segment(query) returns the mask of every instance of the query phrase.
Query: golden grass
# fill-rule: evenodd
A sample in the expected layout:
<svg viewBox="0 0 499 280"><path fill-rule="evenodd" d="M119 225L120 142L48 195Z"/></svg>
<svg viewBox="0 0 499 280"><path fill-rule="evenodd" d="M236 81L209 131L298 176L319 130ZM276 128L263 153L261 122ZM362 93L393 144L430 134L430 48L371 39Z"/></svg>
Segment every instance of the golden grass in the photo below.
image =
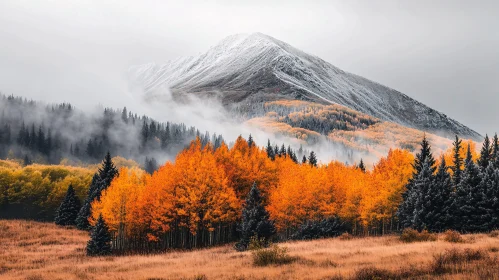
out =
<svg viewBox="0 0 499 280"><path fill-rule="evenodd" d="M373 279L369 275L383 275L399 279L409 278L414 279L498 279L499 238L485 234L465 235L463 243L451 243L444 241L442 234L437 241L414 243L402 243L397 236L356 238L345 240L331 239L282 243L279 246L288 248L288 253L297 260L287 265L258 267L254 266L251 252L236 252L231 246L227 246L188 252L173 252L155 255L139 256L103 257L92 258L85 256L84 248L88 237L87 233L73 229L60 227L51 224L25 221L0 221L0 279L62 279L66 280L75 279ZM460 256L458 252L479 252L479 257ZM432 270L436 265L436 260L440 261L437 272ZM449 261L457 258L460 261Z"/></svg>

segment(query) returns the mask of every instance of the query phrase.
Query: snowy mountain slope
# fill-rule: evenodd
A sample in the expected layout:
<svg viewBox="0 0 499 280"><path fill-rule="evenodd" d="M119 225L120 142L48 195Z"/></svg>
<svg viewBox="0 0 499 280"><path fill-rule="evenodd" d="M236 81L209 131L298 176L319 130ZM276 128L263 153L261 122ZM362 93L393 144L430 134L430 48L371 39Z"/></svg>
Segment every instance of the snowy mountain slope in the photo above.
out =
<svg viewBox="0 0 499 280"><path fill-rule="evenodd" d="M317 57L305 53L281 41L260 33L229 36L200 56L179 59L160 65L154 63L131 67L129 71L129 78L144 89L146 93L167 87L174 93L194 93L198 94L219 93L225 105L243 104L280 99L293 99L310 101L326 104L336 103L383 120L390 121L409 127L449 137L457 134L462 137L476 139L480 137L478 133L452 119L397 91L364 78L344 71Z"/></svg>

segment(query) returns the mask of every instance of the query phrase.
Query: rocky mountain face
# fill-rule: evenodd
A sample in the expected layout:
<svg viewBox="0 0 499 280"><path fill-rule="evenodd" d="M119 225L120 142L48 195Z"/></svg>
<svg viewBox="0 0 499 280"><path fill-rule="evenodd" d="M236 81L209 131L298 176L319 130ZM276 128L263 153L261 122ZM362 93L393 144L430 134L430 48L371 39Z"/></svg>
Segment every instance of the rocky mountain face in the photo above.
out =
<svg viewBox="0 0 499 280"><path fill-rule="evenodd" d="M175 95L192 94L219 96L224 104L230 108L238 108L248 115L255 115L259 113L250 111L259 107L254 104L277 100L301 100L323 104L338 104L382 120L396 123L408 127L451 138L456 134L463 138L477 139L481 137L478 133L441 113L413 99L402 93L362 77L346 72L315 56L307 54L281 41L260 33L250 34L229 36L203 54L197 56L178 59L161 65L153 63L131 67L129 71L129 78L135 85L139 85L146 94L160 91L167 88Z"/></svg>

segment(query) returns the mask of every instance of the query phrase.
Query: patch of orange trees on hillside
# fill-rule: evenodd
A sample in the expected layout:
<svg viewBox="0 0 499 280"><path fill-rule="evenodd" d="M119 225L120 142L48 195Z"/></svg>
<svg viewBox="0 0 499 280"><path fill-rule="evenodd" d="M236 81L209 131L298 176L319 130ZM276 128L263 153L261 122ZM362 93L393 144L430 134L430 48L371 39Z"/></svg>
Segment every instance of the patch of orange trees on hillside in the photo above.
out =
<svg viewBox="0 0 499 280"><path fill-rule="evenodd" d="M230 149L224 144L215 151L210 144L203 147L199 139L192 142L189 147L178 155L174 163L168 162L151 176L138 169L121 168L119 175L102 195L101 199L93 204L93 214L94 220L101 213L112 230L119 231L120 227L125 227L127 236L137 233L148 236L148 240L156 240L169 231L185 230L195 235L203 231L213 232L221 225L233 224L239 220L244 199L253 183L257 184L262 191L267 208L278 229L282 232L296 227L308 220L314 220L334 216L338 216L356 225L363 230L387 224L393 216L400 201L403 189L413 171L411 163L415 160L410 152L401 150L392 150L370 170L365 172L354 166L347 166L338 162L332 162L314 167L308 164L295 163L288 157L276 157L274 161L268 158L265 150L254 145L250 146L246 140L240 136Z"/></svg>

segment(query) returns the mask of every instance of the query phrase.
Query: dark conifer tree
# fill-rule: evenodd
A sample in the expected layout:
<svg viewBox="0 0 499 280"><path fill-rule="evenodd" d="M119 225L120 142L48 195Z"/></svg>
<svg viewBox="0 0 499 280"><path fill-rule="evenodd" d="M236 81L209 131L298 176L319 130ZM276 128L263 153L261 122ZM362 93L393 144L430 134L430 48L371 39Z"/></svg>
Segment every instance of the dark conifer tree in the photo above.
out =
<svg viewBox="0 0 499 280"><path fill-rule="evenodd" d="M100 179L102 182L101 186L102 188L99 192L98 197L100 197L100 192L101 192L108 187L111 183L111 182L118 173L118 171L113 162L111 156L109 152L108 151L101 166L98 171Z"/></svg>
<svg viewBox="0 0 499 280"><path fill-rule="evenodd" d="M286 157L286 149L284 145L283 143L279 151L279 155L281 156Z"/></svg>
<svg viewBox="0 0 499 280"><path fill-rule="evenodd" d="M480 157L478 161L478 164L481 170L485 170L488 166L490 161L491 161L493 151L492 150L490 140L487 134L482 145L481 151L480 153Z"/></svg>
<svg viewBox="0 0 499 280"><path fill-rule="evenodd" d="M83 204L78 213L76 220L76 225L78 229L82 230L86 230L90 229L90 225L88 219L91 213L91 204L97 195L97 193L100 188L101 181L98 173L95 173L93 177L90 185L88 191L87 196Z"/></svg>
<svg viewBox="0 0 499 280"><path fill-rule="evenodd" d="M302 160L302 164L306 164L307 162L307 158L304 154Z"/></svg>
<svg viewBox="0 0 499 280"><path fill-rule="evenodd" d="M271 144L269 139L268 138L268 143L266 149L267 154L268 158L272 159L270 160L275 160L275 157L274 150Z"/></svg>
<svg viewBox="0 0 499 280"><path fill-rule="evenodd" d="M499 168L499 141L497 133L496 133L493 138L491 146L492 146L492 154L491 159L493 163L495 168Z"/></svg>
<svg viewBox="0 0 499 280"><path fill-rule="evenodd" d="M255 145L252 135L250 134L248 138L248 146L251 147Z"/></svg>
<svg viewBox="0 0 499 280"><path fill-rule="evenodd" d="M311 151L309 156L308 159L309 164L314 167L317 167L317 163L318 163L315 153L312 151Z"/></svg>
<svg viewBox="0 0 499 280"><path fill-rule="evenodd" d="M79 199L76 195L72 185L69 185L66 195L63 201L59 207L56 212L55 223L58 225L66 226L69 225L75 225L77 216L79 211L81 207L81 204Z"/></svg>
<svg viewBox="0 0 499 280"><path fill-rule="evenodd" d="M414 181L413 189L414 203L414 209L412 219L412 228L419 230L428 229L428 224L433 221L428 220L430 212L432 211L434 206L429 200L428 194L433 192L431 187L434 183L433 170L434 170L432 166L430 166L430 158L426 157L425 161L422 168L420 172Z"/></svg>
<svg viewBox="0 0 499 280"><path fill-rule="evenodd" d="M90 239L87 244L86 251L88 256L98 256L107 255L111 254L111 236L109 232L109 229L104 220L101 214L99 217L94 228L92 230L91 234Z"/></svg>
<svg viewBox="0 0 499 280"><path fill-rule="evenodd" d="M279 156L280 158L281 154L279 153L279 149L277 145L277 143L274 148L274 154L275 156Z"/></svg>
<svg viewBox="0 0 499 280"><path fill-rule="evenodd" d="M419 195L419 191L415 187L415 182L417 178L419 178L422 169L425 162L427 162L427 166L431 169L431 174L435 173L435 160L431 151L431 147L427 139L425 134L421 143L421 148L420 152L416 154L415 161L413 165L415 170L412 177L409 181L406 186L406 190L402 194L402 202L398 209L397 214L399 220L400 226L403 228L401 229L413 227L414 215L416 201Z"/></svg>
<svg viewBox="0 0 499 280"><path fill-rule="evenodd" d="M498 206L499 206L498 199L499 189L498 172L491 161L488 166L481 175L481 181L473 195L477 204L476 207L477 209L473 218L476 231L484 232L496 229L499 221L499 215L498 217L499 210Z"/></svg>
<svg viewBox="0 0 499 280"><path fill-rule="evenodd" d="M365 173L366 171L365 165L364 164L363 159L361 159L359 164L358 167L361 171Z"/></svg>
<svg viewBox="0 0 499 280"><path fill-rule="evenodd" d="M477 187L480 182L479 169L473 161L470 147L468 144L467 155L465 161L465 167L462 174L461 182L456 187L454 199L451 210L454 217L454 229L464 232L471 232L475 231L475 227L473 219L477 212L476 207L476 198L473 194L473 192L477 191Z"/></svg>
<svg viewBox="0 0 499 280"><path fill-rule="evenodd" d="M124 107L122 111L121 118L124 123L128 124L128 115L126 107Z"/></svg>
<svg viewBox="0 0 499 280"><path fill-rule="evenodd" d="M422 217L423 223L422 227L434 232L440 232L449 228L452 224L450 217L449 209L452 202L451 198L452 190L452 183L450 175L447 170L445 159L442 157L438 170L425 194L423 198L423 203L425 212Z"/></svg>
<svg viewBox="0 0 499 280"><path fill-rule="evenodd" d="M158 164L155 158L153 157L149 159L150 158L146 157L145 162L145 171L150 174L152 175L158 168Z"/></svg>
<svg viewBox="0 0 499 280"><path fill-rule="evenodd" d="M88 195L83 205L78 214L77 223L77 228L84 230L89 228L88 219L91 213L91 203L96 199L100 199L101 194L111 183L115 176L117 176L118 172L112 161L109 151L106 155L101 167L99 168L97 173L93 177L91 185L89 189Z"/></svg>
<svg viewBox="0 0 499 280"><path fill-rule="evenodd" d="M242 219L240 229L241 239L236 245L236 249L243 251L247 249L251 238L255 237L259 239L263 238L267 242L276 232L274 224L270 219L270 215L266 210L263 204L261 194L255 183L254 183L246 199L242 214Z"/></svg>
<svg viewBox="0 0 499 280"><path fill-rule="evenodd" d="M455 139L453 143L453 164L452 168L453 172L453 181L454 185L456 185L460 183L462 171L463 160L460 155L460 151L462 143L462 141L456 134Z"/></svg>

